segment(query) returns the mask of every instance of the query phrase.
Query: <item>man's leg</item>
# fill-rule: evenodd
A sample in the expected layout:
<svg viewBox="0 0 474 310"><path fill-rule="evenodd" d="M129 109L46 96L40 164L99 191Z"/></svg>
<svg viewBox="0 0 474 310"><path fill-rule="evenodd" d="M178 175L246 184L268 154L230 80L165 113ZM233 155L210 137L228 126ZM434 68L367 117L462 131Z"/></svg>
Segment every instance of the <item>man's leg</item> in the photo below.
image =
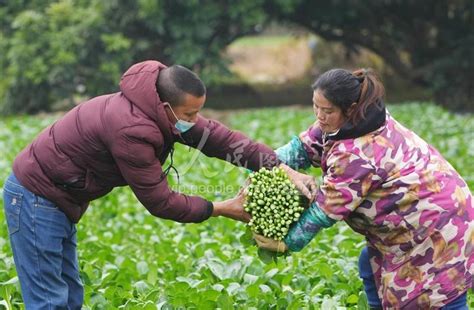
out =
<svg viewBox="0 0 474 310"><path fill-rule="evenodd" d="M67 308L68 300L68 285L62 277L63 243L71 233L71 224L63 212L50 202L33 194L21 185L12 174L4 185L4 203L13 254L26 309L48 309Z"/></svg>
<svg viewBox="0 0 474 310"><path fill-rule="evenodd" d="M370 263L369 258L368 248L364 247L360 254L359 261L359 274L363 281L364 287L367 297L369 305L372 309L382 309L382 305L378 295L373 273Z"/></svg>
<svg viewBox="0 0 474 310"><path fill-rule="evenodd" d="M64 249L64 253L62 269L63 274L62 275L68 286L68 301L69 309L80 309L83 303L84 293L82 282L79 275L79 267L76 248L77 248L76 233L76 229L74 224L72 224L72 232L68 239L65 240L63 244Z"/></svg>

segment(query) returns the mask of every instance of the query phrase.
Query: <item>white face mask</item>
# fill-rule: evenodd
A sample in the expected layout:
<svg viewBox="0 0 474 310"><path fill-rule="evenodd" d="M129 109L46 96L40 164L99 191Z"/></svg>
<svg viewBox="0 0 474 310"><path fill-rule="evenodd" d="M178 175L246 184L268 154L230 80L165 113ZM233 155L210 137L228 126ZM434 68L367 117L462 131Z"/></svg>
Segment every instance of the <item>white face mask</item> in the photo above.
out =
<svg viewBox="0 0 474 310"><path fill-rule="evenodd" d="M171 107L169 103L164 103L164 105L167 105L170 109L177 121L175 124L175 128L181 133L183 133L191 129L195 124L195 123L182 120L178 118Z"/></svg>

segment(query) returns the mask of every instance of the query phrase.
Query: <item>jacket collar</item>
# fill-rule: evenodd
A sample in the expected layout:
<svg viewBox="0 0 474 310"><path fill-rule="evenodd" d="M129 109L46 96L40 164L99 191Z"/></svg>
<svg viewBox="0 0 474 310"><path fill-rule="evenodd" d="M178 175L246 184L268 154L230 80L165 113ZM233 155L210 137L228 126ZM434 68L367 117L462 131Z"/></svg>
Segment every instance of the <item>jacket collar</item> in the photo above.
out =
<svg viewBox="0 0 474 310"><path fill-rule="evenodd" d="M340 129L335 133L326 135L326 139L335 141L347 139L352 139L360 137L378 129L384 125L386 121L386 109L384 104L381 100L380 104L376 104L371 106L366 112L365 118L361 120L356 124L354 126L350 121L346 121Z"/></svg>

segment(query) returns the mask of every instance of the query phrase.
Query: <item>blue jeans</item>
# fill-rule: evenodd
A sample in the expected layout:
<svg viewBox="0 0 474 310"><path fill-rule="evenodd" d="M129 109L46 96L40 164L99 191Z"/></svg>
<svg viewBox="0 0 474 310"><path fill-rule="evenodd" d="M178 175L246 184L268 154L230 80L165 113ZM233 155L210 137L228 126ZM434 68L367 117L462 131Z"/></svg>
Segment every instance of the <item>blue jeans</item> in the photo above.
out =
<svg viewBox="0 0 474 310"><path fill-rule="evenodd" d="M5 182L3 194L5 212L14 260L17 271L23 298L26 309L80 309L83 303L83 287L79 274L78 262L76 248L76 227L55 204L31 192L21 185L12 173Z"/></svg>
<svg viewBox="0 0 474 310"><path fill-rule="evenodd" d="M370 263L369 258L368 248L366 246L361 252L359 259L359 274L363 282L369 305L372 308L378 308L382 309L382 305L378 295L373 273ZM465 293L458 297L458 298L441 308L441 310L468 310L467 303L467 294Z"/></svg>

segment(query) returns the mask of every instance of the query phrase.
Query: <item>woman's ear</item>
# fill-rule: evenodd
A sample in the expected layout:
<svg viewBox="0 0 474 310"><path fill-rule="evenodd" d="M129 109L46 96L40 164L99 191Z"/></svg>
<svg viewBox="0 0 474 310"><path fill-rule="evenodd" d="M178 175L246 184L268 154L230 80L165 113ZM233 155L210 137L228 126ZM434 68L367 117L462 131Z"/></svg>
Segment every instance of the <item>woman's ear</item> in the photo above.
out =
<svg viewBox="0 0 474 310"><path fill-rule="evenodd" d="M352 115L355 109L357 102L353 102L350 106L346 111L346 116L348 117Z"/></svg>

